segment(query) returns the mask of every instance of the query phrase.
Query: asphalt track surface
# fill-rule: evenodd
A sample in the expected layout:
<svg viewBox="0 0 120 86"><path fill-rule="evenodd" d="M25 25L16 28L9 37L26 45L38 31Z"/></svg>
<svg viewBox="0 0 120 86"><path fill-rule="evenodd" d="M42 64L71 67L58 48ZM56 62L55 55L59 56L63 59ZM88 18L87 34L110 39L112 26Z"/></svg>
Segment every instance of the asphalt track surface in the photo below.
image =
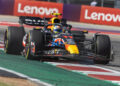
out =
<svg viewBox="0 0 120 86"><path fill-rule="evenodd" d="M115 53L114 57L114 61L111 62L107 65L96 65L98 66L111 69L116 70L120 72L120 29L119 27L115 27L111 26L110 27L104 26L100 26L100 27L96 25L83 24L68 22L73 25L73 27L84 29L89 30L92 32L87 35L86 34L86 38L91 39L93 35L93 33L98 32L104 32L106 35L107 33L106 32L110 32L110 34L108 34L110 36L111 41L113 48L113 49ZM0 21L16 22L18 22L18 18L14 17L10 17L6 16L2 17L0 15ZM8 26L0 26L0 40L2 40L3 42L4 32L7 27ZM92 61L86 60L88 61L82 61L81 64L87 64L94 65ZM0 75L4 75L3 73L5 72L1 71L0 74ZM15 75L10 74L11 77L11 75L13 76Z"/></svg>

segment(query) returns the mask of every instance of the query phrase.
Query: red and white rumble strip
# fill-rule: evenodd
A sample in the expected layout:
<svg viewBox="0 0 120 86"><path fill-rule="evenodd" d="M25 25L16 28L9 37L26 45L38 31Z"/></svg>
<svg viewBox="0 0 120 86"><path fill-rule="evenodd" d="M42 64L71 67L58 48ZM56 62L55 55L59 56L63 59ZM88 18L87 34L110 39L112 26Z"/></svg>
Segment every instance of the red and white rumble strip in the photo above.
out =
<svg viewBox="0 0 120 86"><path fill-rule="evenodd" d="M20 26L20 24L19 23L11 22L2 21L2 23L0 20L0 26ZM24 27L29 28L33 28L35 26L24 25Z"/></svg>
<svg viewBox="0 0 120 86"><path fill-rule="evenodd" d="M0 50L4 50L4 46L3 41L0 41Z"/></svg>
<svg viewBox="0 0 120 86"><path fill-rule="evenodd" d="M84 65L80 64L68 63L62 63L52 62L48 62L46 63L51 64L57 67L61 68L75 72L84 74L90 77L92 77L98 79L113 82L111 83L116 83L116 84L120 85L120 72L109 69L107 69L102 67L91 65Z"/></svg>

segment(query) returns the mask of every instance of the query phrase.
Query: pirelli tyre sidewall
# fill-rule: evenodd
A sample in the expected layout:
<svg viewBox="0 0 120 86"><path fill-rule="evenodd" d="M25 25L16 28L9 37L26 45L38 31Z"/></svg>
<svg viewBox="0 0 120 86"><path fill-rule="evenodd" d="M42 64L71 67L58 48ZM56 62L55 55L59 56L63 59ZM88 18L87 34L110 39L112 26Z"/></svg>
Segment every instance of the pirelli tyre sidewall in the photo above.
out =
<svg viewBox="0 0 120 86"><path fill-rule="evenodd" d="M98 35L96 36L96 40L95 40L96 42L95 42L95 48L94 49L95 49L95 53L102 56L100 58L102 58L102 60L94 58L94 63L96 63L96 64L108 64L109 63L110 55L112 55L110 53L111 52L111 42L109 36L106 35ZM103 56L103 57L102 57Z"/></svg>
<svg viewBox="0 0 120 86"><path fill-rule="evenodd" d="M17 27L12 26L8 27L9 28L5 31L4 38L4 46L5 44L4 49L5 53L12 54L20 54L22 51L24 47L22 45L23 36L25 35L24 27Z"/></svg>
<svg viewBox="0 0 120 86"><path fill-rule="evenodd" d="M42 30L32 30L29 32L28 39L28 43L25 49L27 50L25 50L26 52L25 56L27 60L28 59L33 59L31 60L36 59L36 57L37 55L38 57L37 52L43 51L44 47L44 33L40 31ZM31 43L32 41L35 45L35 51L34 56L31 52Z"/></svg>

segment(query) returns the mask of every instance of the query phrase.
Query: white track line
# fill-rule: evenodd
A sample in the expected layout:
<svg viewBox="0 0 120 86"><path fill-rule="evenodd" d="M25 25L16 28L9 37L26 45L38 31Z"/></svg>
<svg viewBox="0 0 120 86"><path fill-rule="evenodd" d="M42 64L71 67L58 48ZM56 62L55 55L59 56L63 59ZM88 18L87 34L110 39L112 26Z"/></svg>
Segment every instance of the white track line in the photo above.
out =
<svg viewBox="0 0 120 86"><path fill-rule="evenodd" d="M84 65L80 64L68 63L63 63L51 62L46 62L46 63L54 65L54 66L59 65L65 65L70 66L74 66L81 67L79 66L84 67L91 67L96 68L92 65Z"/></svg>
<svg viewBox="0 0 120 86"><path fill-rule="evenodd" d="M12 70L1 67L0 66L0 70L2 70L15 74L19 76L27 79L31 81L33 81L37 83L42 84L46 86L55 86L51 84L49 84L47 83L34 78L32 78L21 73L16 72Z"/></svg>
<svg viewBox="0 0 120 86"><path fill-rule="evenodd" d="M114 73L120 73L119 71L114 70L102 67L98 66L94 66L94 67L99 68L105 70L110 71Z"/></svg>
<svg viewBox="0 0 120 86"><path fill-rule="evenodd" d="M111 81L112 83L116 83L116 84L120 85L120 81Z"/></svg>

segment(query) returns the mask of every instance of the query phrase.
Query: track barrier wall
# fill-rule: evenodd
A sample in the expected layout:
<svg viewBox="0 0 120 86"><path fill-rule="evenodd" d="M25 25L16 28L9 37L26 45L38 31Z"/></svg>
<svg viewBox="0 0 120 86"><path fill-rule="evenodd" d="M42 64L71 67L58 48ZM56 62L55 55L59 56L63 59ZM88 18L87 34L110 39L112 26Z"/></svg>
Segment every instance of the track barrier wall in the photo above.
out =
<svg viewBox="0 0 120 86"><path fill-rule="evenodd" d="M75 21L80 22L80 17L81 5L74 5L64 4L63 9L63 18L64 18L70 21Z"/></svg>
<svg viewBox="0 0 120 86"><path fill-rule="evenodd" d="M51 17L50 13L55 12L63 13L63 18L65 18L70 21L82 22L85 23L100 24L105 25L120 26L120 11L119 9L109 8L100 7L96 7L81 5L75 5L65 4L49 2L37 1L21 0L0 0L0 13L1 15L5 15L22 16L26 16L43 17Z"/></svg>
<svg viewBox="0 0 120 86"><path fill-rule="evenodd" d="M0 14L3 15L13 15L14 2L14 0L0 0Z"/></svg>
<svg viewBox="0 0 120 86"><path fill-rule="evenodd" d="M98 24L107 25L120 26L120 10L118 9L110 8L96 7L87 6L83 6L82 5L81 10L80 22L89 23Z"/></svg>
<svg viewBox="0 0 120 86"><path fill-rule="evenodd" d="M31 1L27 1L15 0L14 9L14 15L17 16L28 16L43 17L51 17L51 13L55 13L53 12L58 13L63 13L63 4L55 3L45 2Z"/></svg>

